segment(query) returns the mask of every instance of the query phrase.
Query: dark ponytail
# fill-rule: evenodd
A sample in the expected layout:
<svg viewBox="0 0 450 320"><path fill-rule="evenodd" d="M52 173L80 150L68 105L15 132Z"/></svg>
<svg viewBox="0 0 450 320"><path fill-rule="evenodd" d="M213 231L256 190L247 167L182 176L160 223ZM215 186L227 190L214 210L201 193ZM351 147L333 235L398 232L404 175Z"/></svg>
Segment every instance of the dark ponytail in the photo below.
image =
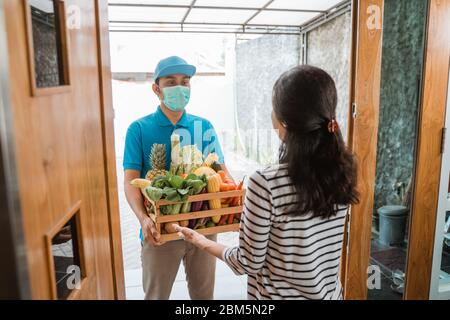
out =
<svg viewBox="0 0 450 320"><path fill-rule="evenodd" d="M328 218L336 214L339 205L357 204L359 195L356 189L356 164L353 156L346 147L341 133L335 121L335 116L337 101L337 94L335 84L331 76L321 69L310 66L304 65L293 68L282 75L274 85L273 96L273 109L278 120L286 126L286 133L280 151L280 163L287 164L288 172L297 192L297 203L295 208L290 208L289 211L302 215L310 213L318 217Z"/></svg>

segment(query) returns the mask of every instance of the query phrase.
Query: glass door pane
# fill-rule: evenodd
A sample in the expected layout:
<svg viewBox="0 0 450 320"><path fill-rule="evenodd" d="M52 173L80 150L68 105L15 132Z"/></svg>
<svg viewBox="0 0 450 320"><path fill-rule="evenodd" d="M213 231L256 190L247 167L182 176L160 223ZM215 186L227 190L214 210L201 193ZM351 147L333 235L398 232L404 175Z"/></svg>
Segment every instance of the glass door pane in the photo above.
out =
<svg viewBox="0 0 450 320"><path fill-rule="evenodd" d="M433 260L432 275L430 295L430 299L450 299L450 174L450 141L446 138L442 160L441 171L441 177L436 227ZM449 83L447 97L446 120L445 127L449 129L450 123L450 80Z"/></svg>
<svg viewBox="0 0 450 320"><path fill-rule="evenodd" d="M427 0L385 0L384 7L380 103L374 204L370 261L370 269L377 272L380 281L369 287L368 299L401 299L404 291L407 249L408 245L408 228L412 195L411 186L413 185L419 101L422 75L422 65L424 50L424 35L427 6Z"/></svg>

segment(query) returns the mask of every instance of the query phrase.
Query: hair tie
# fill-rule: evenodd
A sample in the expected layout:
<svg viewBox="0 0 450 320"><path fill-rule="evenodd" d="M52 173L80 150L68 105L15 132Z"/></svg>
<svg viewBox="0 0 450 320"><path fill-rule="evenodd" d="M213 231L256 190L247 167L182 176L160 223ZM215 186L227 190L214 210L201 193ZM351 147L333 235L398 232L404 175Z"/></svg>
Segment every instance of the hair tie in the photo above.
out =
<svg viewBox="0 0 450 320"><path fill-rule="evenodd" d="M339 130L339 126L336 120L334 119L332 119L328 124L328 131L331 133L335 133Z"/></svg>

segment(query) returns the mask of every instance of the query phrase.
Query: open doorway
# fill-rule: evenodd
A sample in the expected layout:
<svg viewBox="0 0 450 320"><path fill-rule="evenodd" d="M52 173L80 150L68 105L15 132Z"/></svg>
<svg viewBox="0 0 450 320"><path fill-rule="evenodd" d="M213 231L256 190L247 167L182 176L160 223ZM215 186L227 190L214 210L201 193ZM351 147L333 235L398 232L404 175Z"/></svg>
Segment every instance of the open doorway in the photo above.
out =
<svg viewBox="0 0 450 320"><path fill-rule="evenodd" d="M139 224L124 197L122 162L126 130L133 121L155 111L159 103L158 99L151 90L152 74L158 61L166 56L179 55L197 66L197 75L191 80L192 96L186 112L207 118L214 125L223 149L226 164L234 178L238 180L263 166L277 161L279 142L270 125L271 101L273 84L280 74L292 67L301 64L309 64L321 67L332 75L338 89L338 120L346 137L349 105L349 68L351 41L351 1L328 0L313 4L309 1L258 0L246 1L245 5L238 1L192 1L188 0L166 5L161 1L140 1L136 4L121 5L120 1L110 1L110 30L113 82L117 167L127 299L142 299ZM215 299L246 299L246 279L235 275L222 263L218 261L216 274ZM189 298L184 273L181 266L172 291L171 299ZM218 242L228 245L238 245L238 232L219 234Z"/></svg>

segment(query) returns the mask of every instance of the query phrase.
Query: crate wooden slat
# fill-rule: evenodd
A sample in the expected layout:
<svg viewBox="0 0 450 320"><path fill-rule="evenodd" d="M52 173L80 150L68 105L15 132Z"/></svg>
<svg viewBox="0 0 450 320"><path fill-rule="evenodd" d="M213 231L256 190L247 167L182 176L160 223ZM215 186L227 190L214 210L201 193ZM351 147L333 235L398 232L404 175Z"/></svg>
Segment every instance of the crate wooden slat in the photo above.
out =
<svg viewBox="0 0 450 320"><path fill-rule="evenodd" d="M173 202L165 200L153 201L147 195L143 189L142 193L149 203L153 208L152 212L148 207L149 215L155 223L157 230L161 235L161 241L164 242L176 240L180 239L177 233L169 234L161 234L161 228L162 224L166 223L183 221L187 220L234 214L243 212L243 206L225 207L219 209L215 209L170 215L162 215L160 211L161 206L179 204L179 203L205 201L216 199L221 199L233 197L241 197L241 205L245 197L246 189L236 190L223 192L207 193L189 196L186 201L177 202ZM207 228L197 229L195 230L202 234L208 235L232 231L238 231L240 224L238 223Z"/></svg>
<svg viewBox="0 0 450 320"><path fill-rule="evenodd" d="M205 193L196 195L192 195L188 197L187 202L194 202L211 200L219 198L221 199L224 198L243 196L244 193L245 195L245 189L243 190L236 190L223 192L209 193ZM173 202L165 200L160 200L156 202L153 201L148 198L144 191L144 196L157 208L164 205L171 205L179 203L183 203L186 201L174 202Z"/></svg>
<svg viewBox="0 0 450 320"><path fill-rule="evenodd" d="M221 226L212 227L208 228L198 229L196 231L204 235L209 235L226 232L233 232L239 231L240 224L236 223L237 224L233 224ZM172 234L162 234L161 237L161 241L164 242L170 241L177 240L181 239L176 232Z"/></svg>
<svg viewBox="0 0 450 320"><path fill-rule="evenodd" d="M243 206L237 206L235 207L228 207L219 209L211 210L198 211L194 212L178 214L174 215L166 215L156 216L156 222L159 223L173 222L187 220L202 218L210 217L220 215L225 215L239 213L243 212Z"/></svg>

